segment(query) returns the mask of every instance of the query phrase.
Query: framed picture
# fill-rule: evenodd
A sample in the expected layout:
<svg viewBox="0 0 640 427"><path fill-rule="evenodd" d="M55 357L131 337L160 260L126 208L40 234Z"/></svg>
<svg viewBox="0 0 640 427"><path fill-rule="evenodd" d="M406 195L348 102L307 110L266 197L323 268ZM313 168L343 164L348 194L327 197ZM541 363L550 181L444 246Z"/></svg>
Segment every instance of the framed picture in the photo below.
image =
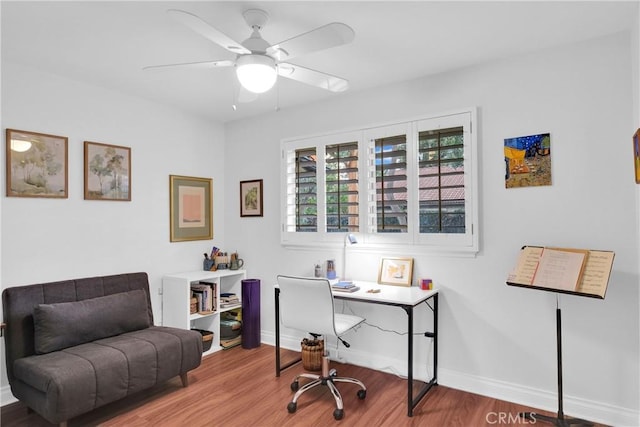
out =
<svg viewBox="0 0 640 427"><path fill-rule="evenodd" d="M10 129L6 129L6 196L14 197L68 198L68 137Z"/></svg>
<svg viewBox="0 0 640 427"><path fill-rule="evenodd" d="M127 147L84 141L84 200L131 201L131 149Z"/></svg>
<svg viewBox="0 0 640 427"><path fill-rule="evenodd" d="M170 242L198 240L209 240L213 238L212 192L212 179L170 175Z"/></svg>
<svg viewBox="0 0 640 427"><path fill-rule="evenodd" d="M412 285L413 263L413 258L382 258L380 264L378 279L378 284L383 284L404 286L408 287Z"/></svg>
<svg viewBox="0 0 640 427"><path fill-rule="evenodd" d="M635 167L635 182L640 184L640 130L639 128L633 136L634 163Z"/></svg>
<svg viewBox="0 0 640 427"><path fill-rule="evenodd" d="M263 217L263 179L258 180L244 181L240 181L240 217L256 216Z"/></svg>

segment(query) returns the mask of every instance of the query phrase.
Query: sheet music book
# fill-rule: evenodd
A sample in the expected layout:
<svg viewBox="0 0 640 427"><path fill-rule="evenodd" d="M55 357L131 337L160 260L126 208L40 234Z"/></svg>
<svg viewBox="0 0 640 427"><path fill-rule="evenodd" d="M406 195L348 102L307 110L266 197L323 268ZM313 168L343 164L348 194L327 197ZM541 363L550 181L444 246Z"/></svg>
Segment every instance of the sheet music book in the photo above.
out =
<svg viewBox="0 0 640 427"><path fill-rule="evenodd" d="M577 294L604 299L606 292L614 258L614 252L565 248L549 248L534 246L524 246L521 251L516 267L509 275L507 281L509 285L530 287L545 290Z"/></svg>

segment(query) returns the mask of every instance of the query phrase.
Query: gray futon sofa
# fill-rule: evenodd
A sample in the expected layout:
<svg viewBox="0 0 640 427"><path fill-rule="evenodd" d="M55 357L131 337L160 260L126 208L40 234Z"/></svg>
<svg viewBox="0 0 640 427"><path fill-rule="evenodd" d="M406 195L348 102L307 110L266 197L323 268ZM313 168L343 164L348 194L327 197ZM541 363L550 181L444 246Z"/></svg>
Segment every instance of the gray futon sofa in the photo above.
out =
<svg viewBox="0 0 640 427"><path fill-rule="evenodd" d="M174 328L154 326L147 273L131 273L6 288L2 294L5 335L6 365L9 383L14 396L50 422L64 426L69 419L177 376L181 377L183 386L187 387L187 372L201 365L202 337L199 332Z"/></svg>

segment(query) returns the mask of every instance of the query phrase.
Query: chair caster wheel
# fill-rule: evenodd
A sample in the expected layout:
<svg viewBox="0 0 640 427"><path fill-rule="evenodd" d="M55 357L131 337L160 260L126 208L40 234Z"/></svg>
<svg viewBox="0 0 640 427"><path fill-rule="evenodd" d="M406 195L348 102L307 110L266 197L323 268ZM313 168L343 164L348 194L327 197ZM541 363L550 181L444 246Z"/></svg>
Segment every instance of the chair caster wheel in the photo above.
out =
<svg viewBox="0 0 640 427"><path fill-rule="evenodd" d="M299 389L299 382L297 381L293 381L290 386L291 390L295 392Z"/></svg>
<svg viewBox="0 0 640 427"><path fill-rule="evenodd" d="M344 410L342 409L335 409L333 415L336 420L339 420L343 418L344 414Z"/></svg>
<svg viewBox="0 0 640 427"><path fill-rule="evenodd" d="M291 402L287 405L287 409L289 413L295 413L297 408L297 404L295 402ZM335 417L335 414L334 415Z"/></svg>
<svg viewBox="0 0 640 427"><path fill-rule="evenodd" d="M365 399L366 395L366 390L362 390L362 389L357 392L357 397L362 400L363 399Z"/></svg>

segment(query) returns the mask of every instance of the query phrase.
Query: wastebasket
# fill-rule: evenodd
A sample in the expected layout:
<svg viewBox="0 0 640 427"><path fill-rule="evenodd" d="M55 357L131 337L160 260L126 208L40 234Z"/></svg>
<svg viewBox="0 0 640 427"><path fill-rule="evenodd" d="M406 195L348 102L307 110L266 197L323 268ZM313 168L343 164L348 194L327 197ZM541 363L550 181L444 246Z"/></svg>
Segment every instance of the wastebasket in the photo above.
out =
<svg viewBox="0 0 640 427"><path fill-rule="evenodd" d="M242 341L242 348L249 349L259 347L261 342L260 317L260 279L246 279L241 282L242 302L242 316L243 320Z"/></svg>

